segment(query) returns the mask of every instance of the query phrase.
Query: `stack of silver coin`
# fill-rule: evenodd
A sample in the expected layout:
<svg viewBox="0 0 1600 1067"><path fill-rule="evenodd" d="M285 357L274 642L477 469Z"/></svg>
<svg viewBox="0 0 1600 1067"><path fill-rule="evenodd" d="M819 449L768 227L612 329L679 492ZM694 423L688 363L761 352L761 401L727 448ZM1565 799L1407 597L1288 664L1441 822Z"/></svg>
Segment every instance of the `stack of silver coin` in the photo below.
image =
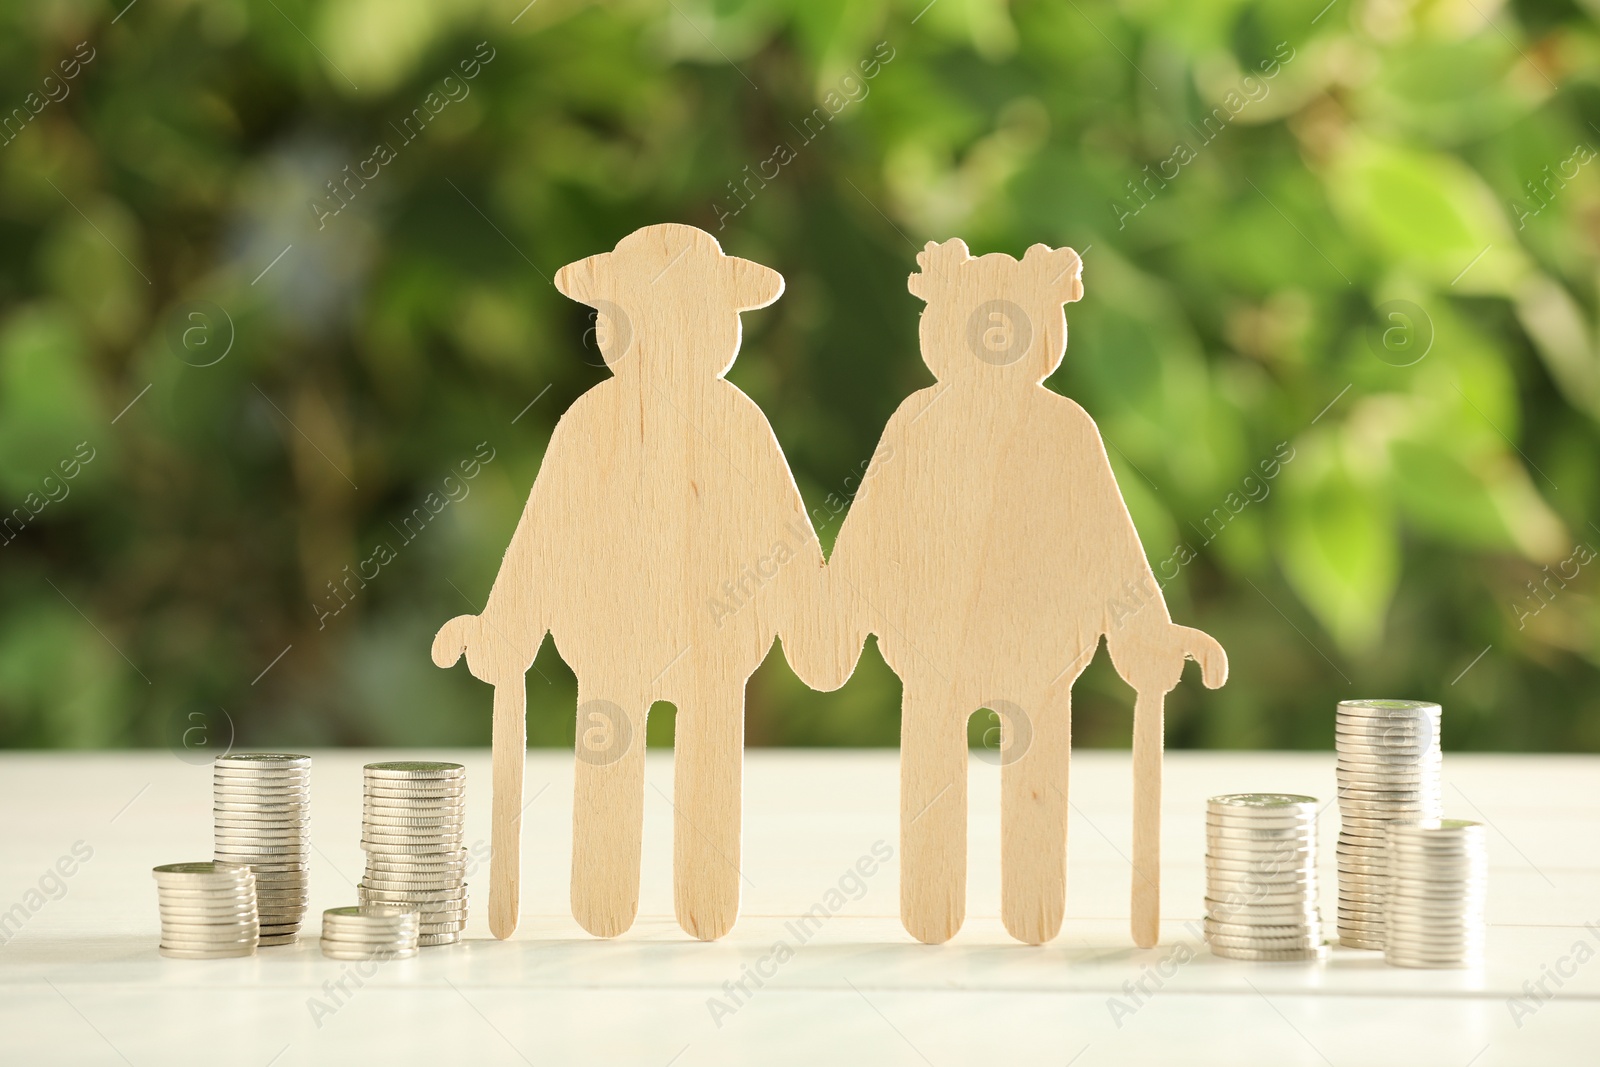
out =
<svg viewBox="0 0 1600 1067"><path fill-rule="evenodd" d="M1443 820L1390 826L1388 833L1389 882L1385 910L1385 959L1392 965L1425 968L1473 967L1481 964L1485 937L1485 903L1487 884L1487 853L1483 825L1463 820Z"/></svg>
<svg viewBox="0 0 1600 1067"><path fill-rule="evenodd" d="M418 953L419 914L416 908L378 905L364 905L357 907L341 907L326 910L323 914L321 948L324 955L335 959L394 959L415 957Z"/></svg>
<svg viewBox="0 0 1600 1067"><path fill-rule="evenodd" d="M467 853L464 844L465 770L459 763L393 762L365 766L362 848L369 854L365 875L357 890L362 904L389 904L413 907L420 912L418 942L423 947L455 943L466 925L467 901L464 879Z"/></svg>
<svg viewBox="0 0 1600 1067"><path fill-rule="evenodd" d="M259 940L254 875L246 865L204 861L157 866L152 870L157 885L161 924L160 954L168 957L194 959L228 958L254 955Z"/></svg>
<svg viewBox="0 0 1600 1067"><path fill-rule="evenodd" d="M1387 832L1392 823L1438 819L1441 807L1439 734L1441 710L1437 703L1402 700L1352 700L1339 703L1336 714L1337 775L1341 825L1337 846L1339 880L1338 929L1342 946L1376 950L1384 947L1384 899L1388 881Z"/></svg>
<svg viewBox="0 0 1600 1067"><path fill-rule="evenodd" d="M296 942L308 903L310 757L283 753L234 753L217 757L214 762L214 857L220 861L248 864L254 872L262 947Z"/></svg>
<svg viewBox="0 0 1600 1067"><path fill-rule="evenodd" d="M1260 793L1217 796L1207 800L1206 904L1205 933L1214 955L1255 961L1282 961L1318 958L1325 950L1317 898L1316 849L1316 800L1310 796Z"/></svg>

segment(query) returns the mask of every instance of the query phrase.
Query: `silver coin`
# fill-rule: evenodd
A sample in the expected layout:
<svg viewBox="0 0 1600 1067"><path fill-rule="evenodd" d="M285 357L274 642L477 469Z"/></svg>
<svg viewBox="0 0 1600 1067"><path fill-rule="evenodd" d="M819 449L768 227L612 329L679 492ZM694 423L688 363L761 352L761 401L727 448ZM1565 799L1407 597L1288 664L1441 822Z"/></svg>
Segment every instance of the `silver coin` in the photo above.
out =
<svg viewBox="0 0 1600 1067"><path fill-rule="evenodd" d="M309 765L302 767L271 767L265 766L249 767L217 763L212 768L212 783L308 783L310 779Z"/></svg>
<svg viewBox="0 0 1600 1067"><path fill-rule="evenodd" d="M323 943L322 954L329 959L348 961L368 961L373 960L384 961L415 958L418 954L416 949L400 951L392 951L382 948L370 951L364 949L348 950Z"/></svg>
<svg viewBox="0 0 1600 1067"><path fill-rule="evenodd" d="M362 838L378 843L419 844L442 842L460 848L465 830L461 825L440 827L436 829L375 825L371 823L363 823Z"/></svg>
<svg viewBox="0 0 1600 1067"><path fill-rule="evenodd" d="M1208 905L1215 901L1219 906L1232 909L1249 906L1277 906L1307 904L1315 905L1314 893L1309 893L1303 890L1285 893L1262 892L1258 890L1246 891L1224 891L1219 893L1208 885L1204 898Z"/></svg>
<svg viewBox="0 0 1600 1067"><path fill-rule="evenodd" d="M345 924L323 923L321 937L332 940L357 941L402 941L415 936L421 920L414 916L408 924L391 924L362 928L353 927Z"/></svg>
<svg viewBox="0 0 1600 1067"><path fill-rule="evenodd" d="M389 907L356 905L324 909L323 920L338 923L347 922L365 925L387 922L406 921L414 916L414 910L402 907Z"/></svg>
<svg viewBox="0 0 1600 1067"><path fill-rule="evenodd" d="M1481 934L1459 933L1420 934L1414 931L1401 930L1390 925L1385 932L1385 944L1387 948L1419 954L1435 953L1456 955L1481 952L1487 939Z"/></svg>
<svg viewBox="0 0 1600 1067"><path fill-rule="evenodd" d="M1320 946L1300 949L1288 949L1220 948L1212 946L1213 955L1236 960L1259 962L1289 962L1319 960L1326 956L1326 949Z"/></svg>
<svg viewBox="0 0 1600 1067"><path fill-rule="evenodd" d="M1206 937L1207 943L1234 948L1282 949L1318 944L1319 939L1305 935L1297 935L1285 937L1269 938L1217 934Z"/></svg>
<svg viewBox="0 0 1600 1067"><path fill-rule="evenodd" d="M214 766L297 766L310 767L312 758L308 755L280 752L237 752L217 756L213 762Z"/></svg>
<svg viewBox="0 0 1600 1067"><path fill-rule="evenodd" d="M162 917L161 928L164 937L178 938L193 937L209 937L230 940L253 935L257 926L257 919L248 916L216 921L198 917Z"/></svg>
<svg viewBox="0 0 1600 1067"><path fill-rule="evenodd" d="M444 805L429 803L405 804L387 804L368 802L363 804L363 819L372 818L437 819L464 819L467 808L466 804Z"/></svg>
<svg viewBox="0 0 1600 1067"><path fill-rule="evenodd" d="M424 932L440 932L436 930L430 931L422 928L438 923L457 922L464 923L468 915L468 907L465 901L449 906L425 905L419 917L419 928Z"/></svg>
<svg viewBox="0 0 1600 1067"><path fill-rule="evenodd" d="M379 882L395 882L407 885L444 883L451 884L463 882L465 875L465 870L413 872L401 872L377 869L370 866L364 871L363 879Z"/></svg>
<svg viewBox="0 0 1600 1067"><path fill-rule="evenodd" d="M456 891L464 884L460 879L428 882L403 882L387 880L377 880L367 877L360 884L374 891L394 893L417 893L431 896Z"/></svg>
<svg viewBox="0 0 1600 1067"><path fill-rule="evenodd" d="M323 945L332 947L338 951L374 953L381 952L397 953L402 952L411 952L416 949L418 932L414 929L402 936L391 933L372 936L352 937L334 937L324 931L321 940Z"/></svg>
<svg viewBox="0 0 1600 1067"><path fill-rule="evenodd" d="M255 898L250 896L229 899L191 898L170 898L163 895L158 901L158 907L163 914L234 914L255 913Z"/></svg>
<svg viewBox="0 0 1600 1067"><path fill-rule="evenodd" d="M376 854L368 856L369 865L395 870L416 871L463 869L467 863L466 850L461 848L437 858L420 859L398 856L393 857Z"/></svg>
<svg viewBox="0 0 1600 1067"><path fill-rule="evenodd" d="M1481 840L1484 836L1483 824L1475 821L1455 819L1442 819L1435 822L1410 828L1405 832L1405 836L1414 837L1420 840L1438 839L1443 840Z"/></svg>
<svg viewBox="0 0 1600 1067"><path fill-rule="evenodd" d="M164 865L153 868L153 875L158 883L185 884L209 884L237 881L248 876L248 870L237 865L207 860Z"/></svg>
<svg viewBox="0 0 1600 1067"><path fill-rule="evenodd" d="M447 850L455 851L458 847L449 842L424 844L401 844L389 842L373 842L362 838L361 847L370 854L413 858L430 857L445 854Z"/></svg>
<svg viewBox="0 0 1600 1067"><path fill-rule="evenodd" d="M244 945L255 946L259 936L252 925L242 932L237 930L228 931L226 936L212 936L201 933L173 930L163 927L159 943L163 947L178 949L207 950L215 948L226 948Z"/></svg>
<svg viewBox="0 0 1600 1067"><path fill-rule="evenodd" d="M258 850L268 848L280 851L302 851L309 847L309 834L296 831L284 833L238 833L231 832L214 832L213 837L214 846L220 849L244 848Z"/></svg>
<svg viewBox="0 0 1600 1067"><path fill-rule="evenodd" d="M1220 874L1268 879L1291 876L1314 869L1315 865L1308 860L1289 857L1247 859L1209 855L1206 859L1206 869Z"/></svg>
<svg viewBox="0 0 1600 1067"><path fill-rule="evenodd" d="M363 775L369 777L421 778L444 777L464 777L467 769L459 763L418 761L371 762L363 767Z"/></svg>
<svg viewBox="0 0 1600 1067"><path fill-rule="evenodd" d="M226 775L219 774L213 777L211 785L213 794L267 794L288 793L308 796L311 789L310 777L277 777L265 778L258 776Z"/></svg>
<svg viewBox="0 0 1600 1067"><path fill-rule="evenodd" d="M1316 919L1317 904L1303 899L1281 904L1268 904L1259 902L1231 903L1227 901L1207 897L1204 902L1208 913L1211 917L1226 921L1231 914L1245 914L1258 917L1279 915L1291 918L1303 915Z"/></svg>
<svg viewBox="0 0 1600 1067"><path fill-rule="evenodd" d="M1274 882L1260 882L1229 880L1213 876L1206 879L1206 895L1221 899L1231 895L1245 897L1272 894L1296 894L1309 897L1316 894L1319 884L1314 878Z"/></svg>
<svg viewBox="0 0 1600 1067"><path fill-rule="evenodd" d="M278 838L242 838L229 837L220 839L213 836L213 851L219 858L225 855L241 857L240 862L251 864L268 861L277 862L283 857L308 857L310 840L296 837Z"/></svg>
<svg viewBox="0 0 1600 1067"><path fill-rule="evenodd" d="M322 936L331 939L356 939L369 940L375 938L392 939L414 935L420 923L420 913L413 910L397 918L357 922L324 918L322 926Z"/></svg>
<svg viewBox="0 0 1600 1067"><path fill-rule="evenodd" d="M1203 922L1204 932L1214 935L1261 938L1292 938L1319 934L1321 924L1317 922L1275 923L1255 923L1230 920L1226 922L1205 918Z"/></svg>
<svg viewBox="0 0 1600 1067"><path fill-rule="evenodd" d="M199 950L159 946L158 951L161 956L168 958L197 960L231 958L250 956L255 954L256 945L251 942L234 948L213 950Z"/></svg>
<svg viewBox="0 0 1600 1067"><path fill-rule="evenodd" d="M1214 796L1207 799L1208 810L1231 812L1266 810L1276 812L1287 810L1314 810L1318 802L1315 797L1298 794L1268 793L1242 793Z"/></svg>
<svg viewBox="0 0 1600 1067"><path fill-rule="evenodd" d="M264 855L256 854L236 861L250 866L258 878L264 874L280 874L309 871L309 851L297 849L281 853Z"/></svg>
<svg viewBox="0 0 1600 1067"><path fill-rule="evenodd" d="M418 942L420 947L433 947L460 943L460 933L454 934L441 934L419 935Z"/></svg>
<svg viewBox="0 0 1600 1067"><path fill-rule="evenodd" d="M375 917L359 921L348 918L338 919L325 916L322 923L323 936L330 938L367 938L379 936L392 938L415 932L421 920L420 913L413 908L391 917ZM382 905L370 905L375 908Z"/></svg>
<svg viewBox="0 0 1600 1067"><path fill-rule="evenodd" d="M409 891L421 891L456 888L464 884L464 879L461 875L449 876L402 878L398 877L380 877L369 871L364 874L361 883L377 889Z"/></svg>
<svg viewBox="0 0 1600 1067"><path fill-rule="evenodd" d="M464 809L455 811L402 809L394 809L379 811L364 809L362 817L362 825L405 825L416 824L427 828L440 827L459 827L464 825L466 820Z"/></svg>
<svg viewBox="0 0 1600 1067"><path fill-rule="evenodd" d="M379 889L367 887L364 883L358 885L358 895L365 901L374 901L392 903L426 904L444 901L465 899L465 889L445 890L414 891Z"/></svg>
<svg viewBox="0 0 1600 1067"><path fill-rule="evenodd" d="M263 804L272 803L288 805L298 805L303 809L309 806L311 795L308 791L274 790L265 790L253 789L247 790L213 789L212 794L213 807L237 803L250 804Z"/></svg>
<svg viewBox="0 0 1600 1067"><path fill-rule="evenodd" d="M1276 939L1237 938L1216 936L1207 938L1207 943L1214 953L1221 955L1240 954L1234 958L1250 958L1249 953L1303 953L1319 949L1326 941L1319 935L1315 936Z"/></svg>
<svg viewBox="0 0 1600 1067"><path fill-rule="evenodd" d="M255 894L254 878L244 882L229 884L199 885L161 885L157 887L159 899L166 901L195 900L218 901L241 899L253 899Z"/></svg>
<svg viewBox="0 0 1600 1067"><path fill-rule="evenodd" d="M1206 839L1239 840L1269 844L1292 843L1314 840L1314 830L1309 827L1246 827L1209 825L1205 829Z"/></svg>

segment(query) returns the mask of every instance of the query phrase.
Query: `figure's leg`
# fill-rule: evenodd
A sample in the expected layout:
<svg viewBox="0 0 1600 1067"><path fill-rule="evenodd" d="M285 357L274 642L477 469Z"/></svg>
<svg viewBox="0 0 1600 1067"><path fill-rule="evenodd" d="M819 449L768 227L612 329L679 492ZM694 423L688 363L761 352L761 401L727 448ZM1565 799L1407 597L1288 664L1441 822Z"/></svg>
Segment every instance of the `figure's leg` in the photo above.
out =
<svg viewBox="0 0 1600 1067"><path fill-rule="evenodd" d="M699 693L686 697L678 707L675 726L674 831L674 878L676 915L681 929L699 939L712 940L727 934L737 919L740 897L742 759L744 731L744 683L740 682L701 685Z"/></svg>
<svg viewBox="0 0 1600 1067"><path fill-rule="evenodd" d="M901 733L901 918L905 929L922 943L945 943L959 930L964 918L966 879L967 765L966 708L956 707L948 686L911 677L904 682Z"/></svg>
<svg viewBox="0 0 1600 1067"><path fill-rule="evenodd" d="M619 705L579 679L571 901L574 918L590 933L604 938L619 935L630 927L638 911L643 805L646 706L640 699Z"/></svg>
<svg viewBox="0 0 1600 1067"><path fill-rule="evenodd" d="M1071 686L1075 678L1063 679L1013 713L1013 717L1027 716L1021 723L1005 722L1002 751L1002 915L1010 935L1028 944L1042 944L1057 936L1064 916L1069 767L1071 743Z"/></svg>

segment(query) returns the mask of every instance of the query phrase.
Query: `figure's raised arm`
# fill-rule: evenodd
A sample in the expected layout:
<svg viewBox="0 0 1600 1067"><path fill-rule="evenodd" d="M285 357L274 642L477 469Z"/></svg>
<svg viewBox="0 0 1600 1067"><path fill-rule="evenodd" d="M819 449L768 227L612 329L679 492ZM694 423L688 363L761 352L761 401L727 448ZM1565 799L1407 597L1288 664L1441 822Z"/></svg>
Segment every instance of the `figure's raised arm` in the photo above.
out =
<svg viewBox="0 0 1600 1067"><path fill-rule="evenodd" d="M1201 663L1203 684L1214 689L1226 682L1227 658L1220 644L1200 630L1174 624L1122 496L1097 427L1085 412L1075 409L1082 422L1080 502L1085 544L1093 545L1098 573L1097 592L1104 608L1102 627L1113 663L1120 676L1139 693L1164 694L1177 686L1186 658Z"/></svg>
<svg viewBox="0 0 1600 1067"><path fill-rule="evenodd" d="M541 590L539 535L540 531L540 486L537 480L520 517L482 614L456 616L439 629L432 646L432 657L437 666L451 667L464 653L473 676L495 685L521 677L531 665L549 627ZM560 426L547 454L554 451Z"/></svg>

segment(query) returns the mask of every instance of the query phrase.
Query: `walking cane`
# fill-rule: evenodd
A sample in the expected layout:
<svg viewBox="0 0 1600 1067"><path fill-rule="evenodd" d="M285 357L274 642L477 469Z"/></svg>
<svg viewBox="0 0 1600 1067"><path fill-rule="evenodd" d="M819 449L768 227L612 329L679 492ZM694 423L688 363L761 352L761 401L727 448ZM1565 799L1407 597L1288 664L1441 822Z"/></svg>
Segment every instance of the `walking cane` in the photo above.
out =
<svg viewBox="0 0 1600 1067"><path fill-rule="evenodd" d="M1165 693L1145 690L1137 693L1133 724L1133 865L1131 930L1134 942L1140 948L1154 947L1159 938L1160 902L1160 833L1164 703Z"/></svg>
<svg viewBox="0 0 1600 1067"><path fill-rule="evenodd" d="M492 734L492 812L489 915L491 932L498 939L508 939L517 927L519 908L520 834L526 741L526 707L525 668L506 667L496 664L483 671L501 680L494 682ZM432 644L432 660L441 668L455 664L467 649L468 640L481 632L479 616L459 616L443 625Z"/></svg>
<svg viewBox="0 0 1600 1067"><path fill-rule="evenodd" d="M492 813L489 918L491 932L498 939L508 939L516 929L519 913L520 853L522 802L526 741L526 698L525 677L520 673L513 679L494 685L494 709L492 729Z"/></svg>

